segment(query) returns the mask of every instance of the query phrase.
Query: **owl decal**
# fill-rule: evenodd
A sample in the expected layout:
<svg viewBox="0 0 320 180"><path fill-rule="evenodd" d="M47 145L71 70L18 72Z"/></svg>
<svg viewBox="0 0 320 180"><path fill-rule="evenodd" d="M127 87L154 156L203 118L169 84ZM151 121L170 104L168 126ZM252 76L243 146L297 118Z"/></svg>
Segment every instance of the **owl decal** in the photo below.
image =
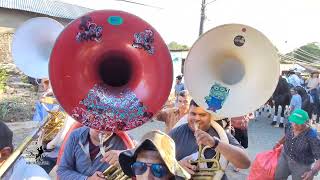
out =
<svg viewBox="0 0 320 180"><path fill-rule="evenodd" d="M208 107L207 109L212 111L215 112L220 109L222 108L223 104L227 98L229 94L230 89L227 88L218 83L216 83L211 87L209 95L205 97L205 102L207 103Z"/></svg>

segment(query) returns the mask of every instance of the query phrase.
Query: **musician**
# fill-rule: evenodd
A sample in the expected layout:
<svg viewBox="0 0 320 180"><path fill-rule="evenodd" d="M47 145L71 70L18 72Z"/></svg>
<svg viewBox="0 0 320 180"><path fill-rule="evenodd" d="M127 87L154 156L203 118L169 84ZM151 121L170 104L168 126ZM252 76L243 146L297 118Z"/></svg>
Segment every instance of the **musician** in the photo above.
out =
<svg viewBox="0 0 320 180"><path fill-rule="evenodd" d="M67 180L74 179L81 180L104 179L102 173L105 170L111 165L114 165L118 163L118 156L122 150L127 149L122 139L115 134L110 132L100 132L97 130L84 126L73 131L70 135L65 145L64 151L62 156L61 161L58 167L57 173L60 180ZM104 157L102 155L100 149L100 141L99 134L103 133L105 137L109 137L103 141L103 148L107 151Z"/></svg>
<svg viewBox="0 0 320 180"><path fill-rule="evenodd" d="M184 121L186 118L188 111L190 101L190 97L188 91L184 90L178 93L178 100L177 107L169 108L163 110L159 112L156 116L156 118L157 120L165 122L166 128L165 127L165 132L167 133L173 128L177 126L177 124L181 124L180 121Z"/></svg>
<svg viewBox="0 0 320 180"><path fill-rule="evenodd" d="M7 171L2 178L2 180L18 180L36 178L44 180L49 180L51 179L44 169L43 169L39 166L35 164L28 164L25 159L21 156L15 162ZM13 152L14 147L13 146L12 141L13 137L13 133L8 127L6 124L0 121L0 167L10 156Z"/></svg>
<svg viewBox="0 0 320 180"><path fill-rule="evenodd" d="M169 134L176 143L176 157L179 161L180 165L186 169L191 175L195 173L196 166L191 165L189 161L191 156L199 150L198 144L206 145L212 148L205 152L205 158L212 158L216 151L220 152L224 157L238 168L244 169L249 168L250 164L249 158L241 146L235 138L231 134L227 132L230 145L219 141L218 133L211 127L211 115L201 107L196 104L195 101L191 100L189 109L188 118L188 123L180 126L172 130ZM196 124L199 124L199 129L196 130ZM222 179L226 179L225 175Z"/></svg>
<svg viewBox="0 0 320 180"><path fill-rule="evenodd" d="M142 137L141 144L136 147L135 149L122 152L119 156L119 162L122 169L125 174L130 177L136 177L136 180L151 180L155 179L162 180L187 179L191 176L180 166L175 158L175 145L173 140L169 136L164 133L160 131L151 131L146 134Z"/></svg>
<svg viewBox="0 0 320 180"><path fill-rule="evenodd" d="M320 137L316 129L311 128L308 124L309 117L307 112L301 109L296 109L289 117L289 123L285 127L285 135L278 142L275 147L275 148L283 144L284 147L280 156L278 162L275 175L275 180L285 180L291 175L293 180L299 180L297 179L308 180L312 180L315 175L319 172L320 168Z"/></svg>
<svg viewBox="0 0 320 180"><path fill-rule="evenodd" d="M49 99L55 99L53 98L45 98L48 97L53 97L53 92L49 80L45 78L46 79L42 79L40 89L41 95L40 100L36 102L35 107L35 112L33 118L34 121L43 121L46 116L47 118L48 114L48 113L41 103L44 103L47 107L50 110L58 106L57 102L56 101L50 102L45 102Z"/></svg>

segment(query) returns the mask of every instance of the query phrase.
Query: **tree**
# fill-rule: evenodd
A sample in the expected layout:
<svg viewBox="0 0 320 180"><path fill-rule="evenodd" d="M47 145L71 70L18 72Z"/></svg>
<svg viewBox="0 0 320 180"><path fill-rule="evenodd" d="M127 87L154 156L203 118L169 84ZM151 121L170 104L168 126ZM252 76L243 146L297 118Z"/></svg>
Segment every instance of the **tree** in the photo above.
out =
<svg viewBox="0 0 320 180"><path fill-rule="evenodd" d="M177 42L173 41L174 42L170 42L168 45L169 49L172 50L189 50L189 47L186 45L178 44Z"/></svg>

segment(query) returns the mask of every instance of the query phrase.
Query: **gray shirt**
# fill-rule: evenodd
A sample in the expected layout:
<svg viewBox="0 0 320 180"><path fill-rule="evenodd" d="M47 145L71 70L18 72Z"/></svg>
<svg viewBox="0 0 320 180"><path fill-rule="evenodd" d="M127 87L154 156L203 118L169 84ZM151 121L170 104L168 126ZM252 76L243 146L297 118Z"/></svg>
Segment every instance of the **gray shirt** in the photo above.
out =
<svg viewBox="0 0 320 180"><path fill-rule="evenodd" d="M178 161L188 156L197 152L199 148L195 138L194 133L187 124L183 124L183 125L173 129L169 132L169 136L175 141L176 147L176 157ZM230 144L237 146L242 148L242 147L239 143L231 134L227 132L227 136ZM212 149L207 149L204 153L205 157L207 158L211 158L215 155L215 151ZM219 137L218 133L212 128L211 128L206 132L213 136L220 138ZM225 176L221 179L225 180L228 178Z"/></svg>
<svg viewBox="0 0 320 180"><path fill-rule="evenodd" d="M81 127L81 128L74 130L70 135L67 142L66 142L64 151L61 160L60 164L58 167L57 173L60 180L71 180L69 179L83 180L92 175L97 171L103 172L105 170L109 167L109 164L100 162L102 155L99 153L93 161L91 161L89 151L89 143L88 139L89 129L88 127ZM106 146L111 145L110 150L124 150L127 148L121 138L114 134L112 137L107 140Z"/></svg>

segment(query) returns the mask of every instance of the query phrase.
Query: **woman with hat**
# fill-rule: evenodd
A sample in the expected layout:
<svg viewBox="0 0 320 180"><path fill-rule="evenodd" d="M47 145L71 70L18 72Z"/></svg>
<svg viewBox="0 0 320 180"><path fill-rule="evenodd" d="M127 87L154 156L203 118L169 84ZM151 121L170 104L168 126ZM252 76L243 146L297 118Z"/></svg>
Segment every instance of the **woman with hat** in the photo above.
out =
<svg viewBox="0 0 320 180"><path fill-rule="evenodd" d="M296 109L289 117L289 122L285 129L285 136L277 143L275 147L279 147L283 143L284 147L279 159L276 171L275 180L285 180L291 175L293 180L312 180L315 175L317 174L320 169L320 139L319 135L315 129L309 127L308 123L309 117L307 112L301 109ZM312 166L313 162L315 164Z"/></svg>

